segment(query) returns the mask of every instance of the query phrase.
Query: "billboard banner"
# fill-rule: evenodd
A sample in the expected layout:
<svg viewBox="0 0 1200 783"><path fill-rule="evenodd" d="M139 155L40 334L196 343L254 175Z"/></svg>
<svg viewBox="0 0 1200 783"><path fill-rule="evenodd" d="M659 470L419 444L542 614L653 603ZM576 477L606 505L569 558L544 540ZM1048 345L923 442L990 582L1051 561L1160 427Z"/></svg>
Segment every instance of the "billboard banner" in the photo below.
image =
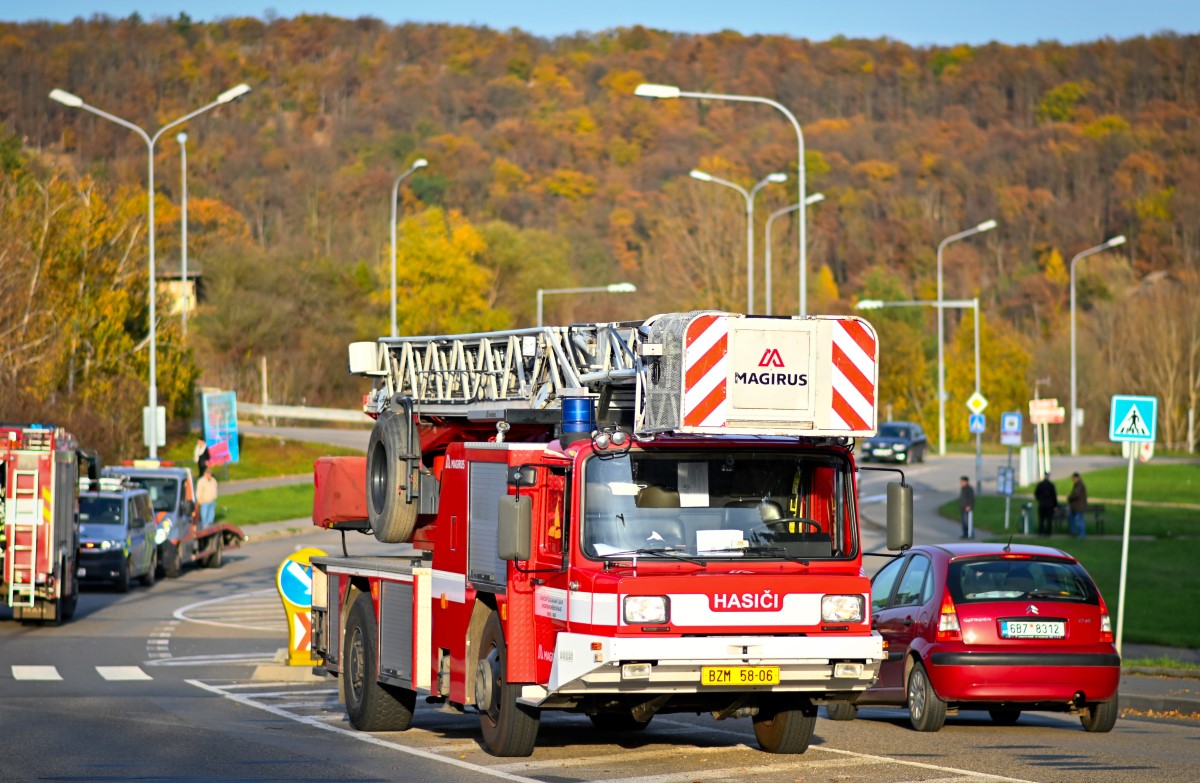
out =
<svg viewBox="0 0 1200 783"><path fill-rule="evenodd" d="M236 408L236 393L231 391L216 393L203 393L202 398L202 407L204 438L208 448L211 465L232 464L239 462L239 449Z"/></svg>

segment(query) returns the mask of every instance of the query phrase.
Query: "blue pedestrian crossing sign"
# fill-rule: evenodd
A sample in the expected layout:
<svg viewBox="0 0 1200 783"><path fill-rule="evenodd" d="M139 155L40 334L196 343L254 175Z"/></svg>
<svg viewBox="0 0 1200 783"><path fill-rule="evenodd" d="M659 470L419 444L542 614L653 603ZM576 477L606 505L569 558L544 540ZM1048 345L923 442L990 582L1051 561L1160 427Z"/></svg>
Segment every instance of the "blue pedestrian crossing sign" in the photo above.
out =
<svg viewBox="0 0 1200 783"><path fill-rule="evenodd" d="M1118 395L1113 395L1112 400L1110 423L1110 441L1117 442L1150 443L1155 442L1158 401L1156 397Z"/></svg>
<svg viewBox="0 0 1200 783"><path fill-rule="evenodd" d="M975 434L984 433L986 430L986 425L985 416L981 413L969 414L969 432Z"/></svg>

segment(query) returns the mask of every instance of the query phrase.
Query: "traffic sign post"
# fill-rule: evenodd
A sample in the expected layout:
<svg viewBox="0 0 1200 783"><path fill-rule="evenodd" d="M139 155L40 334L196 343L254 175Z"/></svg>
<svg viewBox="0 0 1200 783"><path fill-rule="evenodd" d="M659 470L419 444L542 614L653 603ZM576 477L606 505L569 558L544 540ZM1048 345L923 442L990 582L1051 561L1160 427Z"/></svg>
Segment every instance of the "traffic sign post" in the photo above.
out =
<svg viewBox="0 0 1200 783"><path fill-rule="evenodd" d="M326 555L325 551L309 546L288 555L279 566L276 576L276 584L285 612L288 630L288 664L295 666L311 666L317 663L311 656L312 626L311 616L312 602L312 573L311 558Z"/></svg>
<svg viewBox="0 0 1200 783"><path fill-rule="evenodd" d="M1113 395L1110 414L1110 441L1129 444L1128 466L1118 599L1118 613L1115 636L1115 645L1118 655L1121 655L1125 607L1125 599L1131 519L1134 466L1142 444L1154 444L1156 430L1158 401L1156 397L1119 395Z"/></svg>
<svg viewBox="0 0 1200 783"><path fill-rule="evenodd" d="M984 419L982 415L988 404L988 400L978 389L978 355L977 358L977 373L976 382L977 388L967 400L966 405L972 415L969 421L969 431L975 435L976 445L976 495L982 494L982 452L981 435L985 428Z"/></svg>
<svg viewBox="0 0 1200 783"><path fill-rule="evenodd" d="M1012 486L1014 482L1013 455L1013 446L1020 446L1022 442L1022 414L1018 412L1004 412L1000 418L1001 444L1008 446L1008 459L1006 468L1000 469L1007 472L1009 490L1005 495L1005 530L1009 526Z"/></svg>

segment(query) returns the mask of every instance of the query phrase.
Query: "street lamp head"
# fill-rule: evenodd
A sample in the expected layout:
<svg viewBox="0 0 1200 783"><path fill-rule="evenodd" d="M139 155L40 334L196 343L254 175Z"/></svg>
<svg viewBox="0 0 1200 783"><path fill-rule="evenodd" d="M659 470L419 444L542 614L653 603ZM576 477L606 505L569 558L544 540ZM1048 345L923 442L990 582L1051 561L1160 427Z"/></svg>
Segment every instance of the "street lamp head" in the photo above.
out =
<svg viewBox="0 0 1200 783"><path fill-rule="evenodd" d="M825 195L821 192L810 194L810 195L806 197L805 202L806 205L810 205L818 203L825 200Z"/></svg>
<svg viewBox="0 0 1200 783"><path fill-rule="evenodd" d="M1108 240L1105 244L1105 246L1110 248L1119 246L1125 244L1127 238L1123 235L1118 235Z"/></svg>
<svg viewBox="0 0 1200 783"><path fill-rule="evenodd" d="M242 83L222 93L217 97L216 102L222 104L227 104L240 98L252 91L252 89L249 85Z"/></svg>
<svg viewBox="0 0 1200 783"><path fill-rule="evenodd" d="M689 172L689 176L697 180L707 182L713 181L712 175L697 169L694 169Z"/></svg>
<svg viewBox="0 0 1200 783"><path fill-rule="evenodd" d="M879 309L883 307L884 303L882 300L872 299L864 299L855 304L855 309L862 310L868 310Z"/></svg>
<svg viewBox="0 0 1200 783"><path fill-rule="evenodd" d="M419 158L411 164L410 168L414 170L417 169L426 167L428 165L428 161L423 158Z"/></svg>
<svg viewBox="0 0 1200 783"><path fill-rule="evenodd" d="M633 293L637 291L636 285L626 282L607 285L606 290L610 293Z"/></svg>
<svg viewBox="0 0 1200 783"><path fill-rule="evenodd" d="M788 177L787 173L783 173L775 172L777 173L772 173L767 176L767 181L774 183L782 183L787 181Z"/></svg>
<svg viewBox="0 0 1200 783"><path fill-rule="evenodd" d="M182 145L185 144L188 138L187 134L184 132L179 132L176 137L178 143Z"/></svg>
<svg viewBox="0 0 1200 783"><path fill-rule="evenodd" d="M51 91L49 95L50 99L72 108L80 108L83 104L83 100L75 95L57 88Z"/></svg>
<svg viewBox="0 0 1200 783"><path fill-rule="evenodd" d="M636 96L655 99L672 99L680 97L681 91L679 87L670 85L643 83L637 86L634 93Z"/></svg>
<svg viewBox="0 0 1200 783"><path fill-rule="evenodd" d="M989 231L995 229L997 226L997 222L993 219L991 219L979 224L976 228L976 231L981 232Z"/></svg>

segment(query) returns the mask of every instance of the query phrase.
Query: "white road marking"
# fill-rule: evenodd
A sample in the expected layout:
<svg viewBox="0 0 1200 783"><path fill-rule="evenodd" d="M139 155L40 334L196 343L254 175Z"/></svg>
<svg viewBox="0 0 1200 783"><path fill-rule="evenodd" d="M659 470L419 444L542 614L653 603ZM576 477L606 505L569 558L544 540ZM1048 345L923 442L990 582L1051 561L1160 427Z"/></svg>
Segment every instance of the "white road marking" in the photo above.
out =
<svg viewBox="0 0 1200 783"><path fill-rule="evenodd" d="M612 761L613 757L601 755L579 756L568 758L553 758L496 765L490 768L511 771L549 767L571 767L606 764ZM623 750L618 758L621 763L643 759L660 759L668 755L677 755L697 752L698 748L693 745L670 747L656 746L638 751ZM700 749L705 754L750 750L749 745L739 743L726 746L707 746ZM477 749L478 743L472 743Z"/></svg>
<svg viewBox="0 0 1200 783"><path fill-rule="evenodd" d="M285 624L284 614L277 592L273 587L260 590L196 602L176 610L172 615L180 621L235 629L255 631L274 631ZM246 621L258 618L263 618L263 623L255 624Z"/></svg>
<svg viewBox="0 0 1200 783"><path fill-rule="evenodd" d="M535 779L521 776L454 758L448 758L433 752L408 746L380 738L372 734L331 725L316 717L296 715L272 705L263 704L256 701L251 696L228 692L219 687L214 686L195 680L186 680L189 684L247 706L315 728L344 735L359 741L384 747L417 757L515 783L544 783Z"/></svg>
<svg viewBox="0 0 1200 783"><path fill-rule="evenodd" d="M153 678L137 666L95 666L96 670L106 681L148 681Z"/></svg>
<svg viewBox="0 0 1200 783"><path fill-rule="evenodd" d="M146 661L146 665L157 666L204 666L227 665L254 665L274 662L274 655L266 653L234 653L236 654L203 655L180 657L167 657Z"/></svg>
<svg viewBox="0 0 1200 783"><path fill-rule="evenodd" d="M40 681L60 681L63 679L54 666L36 665L13 665L11 669L14 680Z"/></svg>
<svg viewBox="0 0 1200 783"><path fill-rule="evenodd" d="M649 776L639 775L634 778L622 777L590 781L592 783L630 783L635 780L639 783L685 783L698 780L739 780L747 771L745 764L737 767L720 769L704 769L661 774ZM817 761L806 759L787 763L756 765L752 768L755 776L772 773L810 770L820 768L839 768L864 765L890 763L890 759L845 759ZM595 758L593 762L602 762L603 758ZM704 748L703 752L708 753L711 748ZM624 758L626 754L622 753L620 758Z"/></svg>

